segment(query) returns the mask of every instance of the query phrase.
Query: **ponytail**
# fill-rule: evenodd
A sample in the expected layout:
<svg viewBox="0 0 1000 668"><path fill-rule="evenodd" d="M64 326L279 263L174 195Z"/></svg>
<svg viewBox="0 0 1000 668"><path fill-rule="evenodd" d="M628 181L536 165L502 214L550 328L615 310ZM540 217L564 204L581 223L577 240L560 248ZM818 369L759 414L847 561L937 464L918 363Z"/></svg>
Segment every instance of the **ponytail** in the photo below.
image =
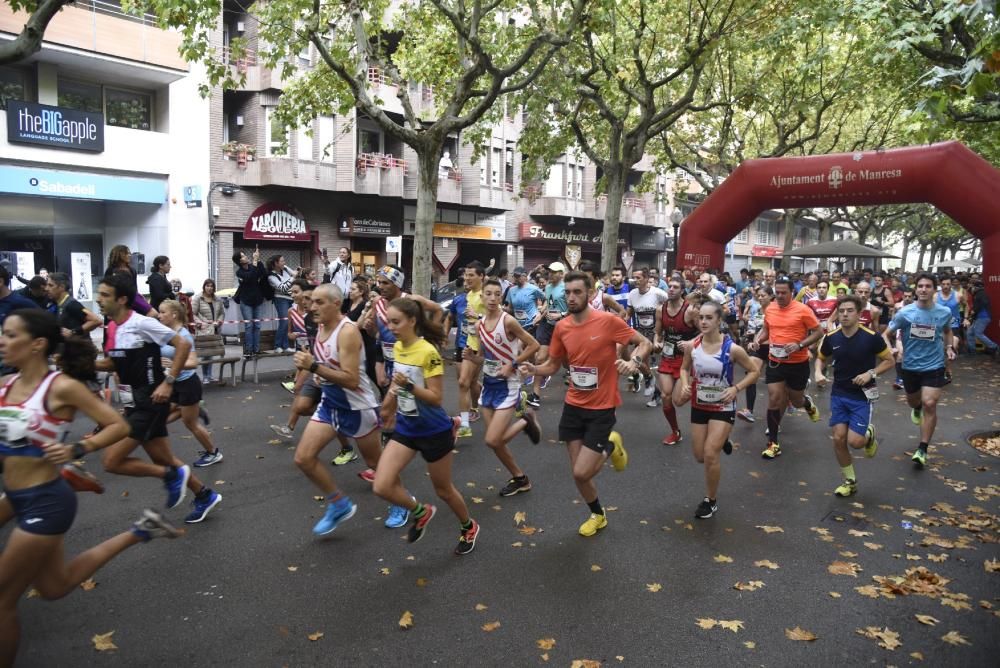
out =
<svg viewBox="0 0 1000 668"><path fill-rule="evenodd" d="M444 346L447 342L447 334L442 325L427 318L421 305L413 299L402 297L392 301L389 306L397 309L407 317L415 320L415 333L436 346Z"/></svg>

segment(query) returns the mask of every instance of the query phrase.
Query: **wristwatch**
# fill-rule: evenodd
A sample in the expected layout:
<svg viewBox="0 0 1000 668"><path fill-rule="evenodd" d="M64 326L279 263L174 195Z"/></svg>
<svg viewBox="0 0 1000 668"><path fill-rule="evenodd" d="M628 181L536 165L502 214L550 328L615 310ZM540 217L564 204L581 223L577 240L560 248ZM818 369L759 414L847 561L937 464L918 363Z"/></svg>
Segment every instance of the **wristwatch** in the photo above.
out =
<svg viewBox="0 0 1000 668"><path fill-rule="evenodd" d="M82 459L88 452L85 446L82 442L75 442L72 447L72 455L74 459Z"/></svg>
<svg viewBox="0 0 1000 668"><path fill-rule="evenodd" d="M175 382L177 378L168 372L165 375L164 380L167 384L172 386Z"/></svg>
<svg viewBox="0 0 1000 668"><path fill-rule="evenodd" d="M402 387L408 392L412 392L414 389L414 383L411 381L407 381L405 385Z"/></svg>
<svg viewBox="0 0 1000 668"><path fill-rule="evenodd" d="M311 373L315 373L319 366L318 362L315 361L310 364L308 371Z"/></svg>

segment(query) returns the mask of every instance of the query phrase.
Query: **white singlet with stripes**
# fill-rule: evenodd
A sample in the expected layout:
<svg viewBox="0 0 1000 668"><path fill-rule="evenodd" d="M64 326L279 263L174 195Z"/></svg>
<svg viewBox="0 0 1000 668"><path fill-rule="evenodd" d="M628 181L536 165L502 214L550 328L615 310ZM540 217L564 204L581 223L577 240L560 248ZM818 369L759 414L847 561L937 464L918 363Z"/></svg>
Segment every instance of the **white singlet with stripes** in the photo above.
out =
<svg viewBox="0 0 1000 668"><path fill-rule="evenodd" d="M54 417L48 412L47 395L53 382L62 372L50 372L40 383L27 399L19 403L11 402L6 398L15 382L20 378L20 374L13 376L0 390L0 454L11 456L41 456L40 447L44 444L54 442L63 442L67 437L71 420Z"/></svg>
<svg viewBox="0 0 1000 668"><path fill-rule="evenodd" d="M521 381L520 376L517 370L507 378L497 377L501 367L505 362L513 364L517 357L521 354L522 346L519 339L509 337L505 327L506 318L513 317L502 311L493 330L486 328L486 316L478 321L477 327L484 357L483 371L484 375L484 384L496 385L501 384L506 384L511 387L520 385Z"/></svg>
<svg viewBox="0 0 1000 668"><path fill-rule="evenodd" d="M359 349L359 386L355 389L348 389L317 377L317 381L322 387L324 392L332 401L335 407L348 410L356 410L380 407L372 382L365 372L366 358L363 343L359 335L358 343ZM325 331L321 324L314 346L314 357L319 364L336 369L340 369L338 342L339 335L344 327L356 327L356 325L346 317L342 317L340 322L328 336L324 338Z"/></svg>

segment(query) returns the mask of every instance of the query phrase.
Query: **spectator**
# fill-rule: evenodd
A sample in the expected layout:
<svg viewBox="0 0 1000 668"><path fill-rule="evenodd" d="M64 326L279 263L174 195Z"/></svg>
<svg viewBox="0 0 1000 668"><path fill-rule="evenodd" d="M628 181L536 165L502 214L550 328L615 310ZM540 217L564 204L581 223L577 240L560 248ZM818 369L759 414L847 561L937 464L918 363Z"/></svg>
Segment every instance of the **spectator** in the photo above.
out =
<svg viewBox="0 0 1000 668"><path fill-rule="evenodd" d="M975 354L977 341L981 342L988 353L997 358L1000 353L1000 347L985 335L985 330L991 320L992 314L991 301L981 280L976 279L971 282L974 290L971 311L964 323L968 332L967 339L967 351L971 354Z"/></svg>
<svg viewBox="0 0 1000 668"><path fill-rule="evenodd" d="M184 307L186 318L186 327L190 333L195 334L193 309L190 295L183 292L181 279L172 279L170 282L172 291L176 296L176 300Z"/></svg>
<svg viewBox="0 0 1000 668"><path fill-rule="evenodd" d="M206 279L203 283L202 291L191 299L191 310L193 314L194 335L210 335L217 334L221 325L224 314L223 305L215 298L216 284L212 279ZM204 384L210 384L215 382L212 372L212 364L202 364L202 379Z"/></svg>
<svg viewBox="0 0 1000 668"><path fill-rule="evenodd" d="M351 261L351 253L350 249L346 247L341 247L338 252L338 257L332 262L324 258L326 269L323 276L323 283L331 283L341 289L342 293L345 297L344 301L345 307L348 302L347 295L349 294L351 285L354 278L354 270Z"/></svg>
<svg viewBox="0 0 1000 668"><path fill-rule="evenodd" d="M65 339L72 335L82 335L95 329L102 324L102 319L97 315L89 311L77 300L72 297L69 292L72 286L68 275L61 272L54 272L48 277L47 288L48 296L52 303Z"/></svg>
<svg viewBox="0 0 1000 668"><path fill-rule="evenodd" d="M31 301L40 308L45 309L49 309L50 303L46 287L46 279L39 275L31 278L26 286L18 291L21 296Z"/></svg>
<svg viewBox="0 0 1000 668"><path fill-rule="evenodd" d="M262 309L265 299L260 286L260 279L266 276L266 270L263 263L260 259L259 249L255 249L250 259L242 252L235 252L232 258L234 263L238 267L236 272L238 287L233 299L240 305L241 316L244 323L244 358L250 358L260 353L260 320L262 316Z"/></svg>
<svg viewBox="0 0 1000 668"><path fill-rule="evenodd" d="M161 302L168 299L175 300L177 299L172 289L171 284L166 277L172 267L169 258L161 255L153 259L152 272L147 279L147 283L149 286L150 304L156 310Z"/></svg>
<svg viewBox="0 0 1000 668"><path fill-rule="evenodd" d="M268 262L268 281L274 293L274 304L278 319L277 328L275 332L275 352L280 353L289 348L287 314L292 304L292 298L290 292L292 282L295 278L295 274L287 267L285 257L281 255L273 255Z"/></svg>
<svg viewBox="0 0 1000 668"><path fill-rule="evenodd" d="M10 266L5 262L0 264L0 329L2 329L3 324L8 314L16 310L24 308L38 308L34 302L19 294L10 290L9 286L11 279L11 273ZM12 373L16 370L5 365L0 358L0 376Z"/></svg>

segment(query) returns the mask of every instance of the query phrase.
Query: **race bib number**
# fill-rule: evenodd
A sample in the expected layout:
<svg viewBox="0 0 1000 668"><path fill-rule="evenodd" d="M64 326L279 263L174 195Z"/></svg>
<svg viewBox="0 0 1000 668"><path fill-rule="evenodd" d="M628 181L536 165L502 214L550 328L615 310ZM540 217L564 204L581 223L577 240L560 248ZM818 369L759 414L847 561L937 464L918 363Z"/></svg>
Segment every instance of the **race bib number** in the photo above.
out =
<svg viewBox="0 0 1000 668"><path fill-rule="evenodd" d="M418 409L416 399L412 393L403 389L399 389L397 395L397 412L404 416L413 417L418 416Z"/></svg>
<svg viewBox="0 0 1000 668"><path fill-rule="evenodd" d="M915 323L911 325L910 332L910 336L917 339L926 340L934 340L936 328L932 325L924 324L917 324Z"/></svg>
<svg viewBox="0 0 1000 668"><path fill-rule="evenodd" d="M570 377L574 388L581 391L593 391L598 389L598 372L597 367L585 367L570 365Z"/></svg>
<svg viewBox="0 0 1000 668"><path fill-rule="evenodd" d="M665 341L663 344L662 351L663 355L671 357L675 355L675 343L671 341Z"/></svg>
<svg viewBox="0 0 1000 668"><path fill-rule="evenodd" d="M554 323L559 321L562 317L561 313L550 311L547 312L547 319L550 323Z"/></svg>
<svg viewBox="0 0 1000 668"><path fill-rule="evenodd" d="M637 324L639 328L646 329L653 328L655 325L655 314L647 313L637 314Z"/></svg>
<svg viewBox="0 0 1000 668"><path fill-rule="evenodd" d="M484 360L483 370L485 375L494 378L498 377L501 368L503 364L502 360L489 359Z"/></svg>
<svg viewBox="0 0 1000 668"><path fill-rule="evenodd" d="M777 346L770 346L769 352L771 356L777 359L782 359L787 358L789 354L783 345Z"/></svg>
<svg viewBox="0 0 1000 668"><path fill-rule="evenodd" d="M29 430L29 418L21 409L7 408L0 410L0 454L4 455L34 457L42 457L41 449L33 445L27 438Z"/></svg>
<svg viewBox="0 0 1000 668"><path fill-rule="evenodd" d="M383 353L384 360L389 362L394 361L394 343L386 343L384 342L381 344Z"/></svg>
<svg viewBox="0 0 1000 668"><path fill-rule="evenodd" d="M826 320L820 320L820 327L823 332L827 332L829 327L829 322Z"/></svg>
<svg viewBox="0 0 1000 668"><path fill-rule="evenodd" d="M873 402L878 400L880 395L877 385L873 385L868 387L863 388L864 394L868 400L868 401Z"/></svg>
<svg viewBox="0 0 1000 668"><path fill-rule="evenodd" d="M119 384L118 387L118 395L120 401L124 407L134 407L135 405L133 391L131 385Z"/></svg>
<svg viewBox="0 0 1000 668"><path fill-rule="evenodd" d="M722 395L728 388L725 386L718 386L698 385L696 393L697 401L703 404L718 404L722 402Z"/></svg>
<svg viewBox="0 0 1000 668"><path fill-rule="evenodd" d="M523 322L528 319L527 311L523 310L515 310L514 315L518 321Z"/></svg>

